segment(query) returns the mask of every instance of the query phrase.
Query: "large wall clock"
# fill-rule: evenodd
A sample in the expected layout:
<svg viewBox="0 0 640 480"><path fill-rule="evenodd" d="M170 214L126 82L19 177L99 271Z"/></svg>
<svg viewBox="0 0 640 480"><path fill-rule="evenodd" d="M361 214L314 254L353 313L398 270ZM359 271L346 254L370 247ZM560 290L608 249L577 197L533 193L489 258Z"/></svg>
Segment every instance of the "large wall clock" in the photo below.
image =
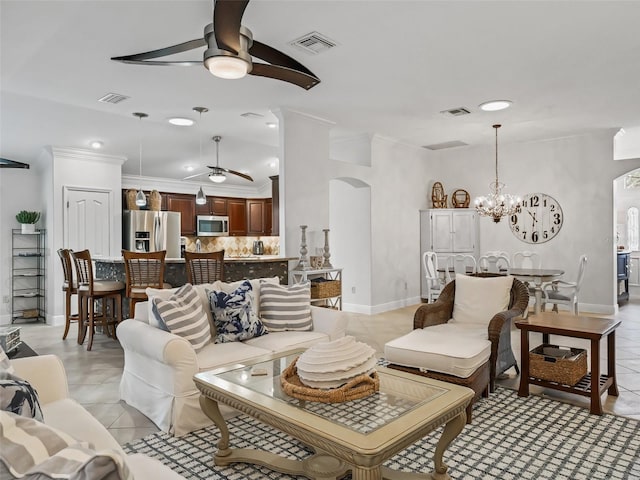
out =
<svg viewBox="0 0 640 480"><path fill-rule="evenodd" d="M511 230L516 237L522 241L527 243L536 244L547 242L556 236L559 232L563 223L563 212L558 202L552 197L548 195L540 193L532 193L524 196L521 206L516 213L510 216L509 222Z"/></svg>

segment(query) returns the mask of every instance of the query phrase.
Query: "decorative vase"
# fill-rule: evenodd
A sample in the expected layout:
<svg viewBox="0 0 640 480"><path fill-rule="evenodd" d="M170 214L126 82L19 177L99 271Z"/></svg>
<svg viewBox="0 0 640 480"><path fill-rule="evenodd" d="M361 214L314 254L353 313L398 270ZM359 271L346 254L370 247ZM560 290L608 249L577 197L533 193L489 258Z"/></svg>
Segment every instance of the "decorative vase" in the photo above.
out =
<svg viewBox="0 0 640 480"><path fill-rule="evenodd" d="M35 224L21 224L21 233L24 234L34 234L35 232Z"/></svg>
<svg viewBox="0 0 640 480"><path fill-rule="evenodd" d="M306 231L307 225L301 225L301 237L300 258L299 262L295 269L299 270L306 270L310 268L309 259L307 255L308 251L306 241Z"/></svg>
<svg viewBox="0 0 640 480"><path fill-rule="evenodd" d="M333 267L330 262L329 239L329 229L323 229L324 235L325 236L324 251L323 255L324 259L323 264L323 268L333 268Z"/></svg>

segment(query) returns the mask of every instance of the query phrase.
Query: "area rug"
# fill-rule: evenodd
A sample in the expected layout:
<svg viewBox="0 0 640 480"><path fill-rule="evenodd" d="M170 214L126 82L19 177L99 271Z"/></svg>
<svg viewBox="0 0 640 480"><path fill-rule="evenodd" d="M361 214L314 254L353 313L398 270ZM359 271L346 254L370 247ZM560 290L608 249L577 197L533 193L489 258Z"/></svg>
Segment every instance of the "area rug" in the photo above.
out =
<svg viewBox="0 0 640 480"><path fill-rule="evenodd" d="M640 421L612 415L592 416L586 409L538 396L518 397L516 392L500 387L491 396L476 403L472 424L467 426L445 452L444 460L448 464L451 477L456 480L481 480L552 479L556 480L605 479L640 479ZM128 453L142 453L156 458L188 479L227 480L304 478L289 476L261 467L238 463L227 467L215 467L212 457L219 435L216 427L212 426L192 433L180 438L175 438L160 432L123 446ZM244 415L240 415L228 420L232 448L259 448L296 459L303 459L311 454L310 450L293 438ZM427 473L433 469L433 453L442 429L438 429L424 439L391 458L385 465L396 470Z"/></svg>

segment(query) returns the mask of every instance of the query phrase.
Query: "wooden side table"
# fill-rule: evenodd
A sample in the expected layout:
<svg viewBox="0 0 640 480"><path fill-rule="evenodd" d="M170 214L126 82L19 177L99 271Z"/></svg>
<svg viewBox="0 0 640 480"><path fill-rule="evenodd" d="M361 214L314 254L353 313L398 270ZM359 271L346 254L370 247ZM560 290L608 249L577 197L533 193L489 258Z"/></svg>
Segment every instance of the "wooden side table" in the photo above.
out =
<svg viewBox="0 0 640 480"><path fill-rule="evenodd" d="M608 319L593 317L561 315L549 312L540 314L515 322L516 327L521 330L521 375L518 396L529 396L529 385L533 384L548 388L590 397L590 413L599 415L603 413L601 398L602 393L607 389L609 395L618 396L618 391L615 374L615 329L620 325L621 320ZM529 376L529 332L541 332L546 339L551 334L577 338L589 339L591 344L591 371L576 385L572 386L535 378ZM600 374L600 341L605 335L607 339L607 374Z"/></svg>

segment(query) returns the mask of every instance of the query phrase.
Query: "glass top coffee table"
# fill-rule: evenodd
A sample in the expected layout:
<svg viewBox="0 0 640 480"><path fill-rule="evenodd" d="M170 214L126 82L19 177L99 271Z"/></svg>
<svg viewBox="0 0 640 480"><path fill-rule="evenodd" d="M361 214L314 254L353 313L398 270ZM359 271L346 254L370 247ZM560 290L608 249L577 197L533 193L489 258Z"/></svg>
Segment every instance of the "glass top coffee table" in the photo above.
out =
<svg viewBox="0 0 640 480"><path fill-rule="evenodd" d="M283 473L317 479L336 479L350 471L354 480L427 478L448 479L447 466L442 459L444 452L451 442L462 430L466 422L465 408L474 396L471 389L399 371L379 367L380 391L368 397L341 403L324 403L299 400L284 393L280 385L280 376L286 368L304 350L299 350L259 358L247 363L228 366L194 375L194 380L201 393L200 403L203 410L213 421L222 433L213 459L216 465L223 466L237 462L258 464ZM312 448L315 454L302 461L294 460L261 450L230 448L229 432L217 404L226 404L294 437ZM446 424L434 454L435 471L429 475L397 472L382 466L383 462L444 424Z"/></svg>

